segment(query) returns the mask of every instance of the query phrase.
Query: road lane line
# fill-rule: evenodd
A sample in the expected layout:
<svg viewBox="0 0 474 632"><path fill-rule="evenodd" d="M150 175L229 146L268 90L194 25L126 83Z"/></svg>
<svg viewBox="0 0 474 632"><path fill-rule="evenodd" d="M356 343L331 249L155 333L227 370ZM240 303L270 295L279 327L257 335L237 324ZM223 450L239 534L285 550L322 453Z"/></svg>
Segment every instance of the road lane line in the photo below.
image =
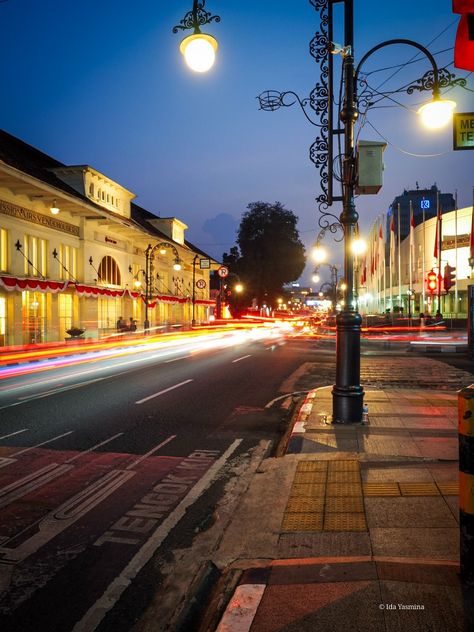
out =
<svg viewBox="0 0 474 632"><path fill-rule="evenodd" d="M243 356L232 361L232 363L235 363L247 358L251 357L251 355L247 355Z"/></svg>
<svg viewBox="0 0 474 632"><path fill-rule="evenodd" d="M71 431L64 433L53 438L35 445L14 453L10 455L11 457L18 456L24 453L46 444L50 443L65 436L72 434L75 431Z"/></svg>
<svg viewBox="0 0 474 632"><path fill-rule="evenodd" d="M6 435L1 436L0 439L1 440L2 440L9 437L22 433L29 430L28 427L27 429L23 429Z"/></svg>
<svg viewBox="0 0 474 632"><path fill-rule="evenodd" d="M82 451L78 454L65 461L65 463L70 463L84 455L95 450L95 449L100 447L112 441L118 437L123 435L125 433L121 432L97 444L86 450Z"/></svg>
<svg viewBox="0 0 474 632"><path fill-rule="evenodd" d="M100 624L109 611L114 607L123 593L142 569L172 530L185 514L187 509L204 493L218 473L223 467L229 458L244 439L236 439L222 455L209 469L206 473L187 494L173 511L157 528L153 534L130 561L120 574L109 585L98 601L93 604L83 617L73 628L72 632L93 632Z"/></svg>
<svg viewBox="0 0 474 632"><path fill-rule="evenodd" d="M149 456L174 439L178 435L171 435L171 436L154 448L150 450L150 451L143 455L125 468L127 470L131 469L137 465Z"/></svg>
<svg viewBox="0 0 474 632"><path fill-rule="evenodd" d="M189 379L182 382L156 393L135 402L138 405L157 397L170 391L180 387L184 385L193 381L192 379Z"/></svg>

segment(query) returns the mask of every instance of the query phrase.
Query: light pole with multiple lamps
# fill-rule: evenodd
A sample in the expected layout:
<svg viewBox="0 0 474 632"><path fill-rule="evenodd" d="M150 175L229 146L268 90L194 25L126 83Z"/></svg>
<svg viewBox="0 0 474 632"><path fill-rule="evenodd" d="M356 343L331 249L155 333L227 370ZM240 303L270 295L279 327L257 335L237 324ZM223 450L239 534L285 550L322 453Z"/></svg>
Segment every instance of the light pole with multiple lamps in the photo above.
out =
<svg viewBox="0 0 474 632"><path fill-rule="evenodd" d="M341 224L344 237L344 278L347 285L346 299L342 310L337 317L336 352L336 379L333 389L333 423L361 423L364 392L360 382L360 340L361 318L356 308L354 290L354 257L352 245L355 238L358 219L355 203L355 190L357 183L357 161L354 131L359 112L357 85L362 64L375 52L390 45L402 44L417 48L430 61L431 69L420 80L404 89L410 94L416 90L431 90L433 101L422 106L419 112L429 127L435 127L437 117L442 116L446 125L455 103L440 98L440 88L455 84L454 76L445 69L439 70L431 53L422 45L407 39L394 39L385 41L370 49L356 67L354 59L354 19L353 0L309 0L311 5L321 14L321 32L317 32L310 45L311 55L321 64L321 83L317 84L310 97L302 100L293 92L266 91L259 96L261 110L273 110L298 102L309 120L321 129L310 150L310 157L320 172L323 192L317 199L322 215L320 226L325 227L330 225L329 217ZM200 34L199 26L218 19L204 11L204 2L193 1L193 9L174 30L194 28L195 40ZM333 54L342 54L342 104L339 114L339 123L334 130L333 112L334 104ZM340 196L333 195L334 163L333 134L344 139L343 148L339 156L342 192ZM337 4L344 4L344 43L342 47L336 45L333 40L333 7ZM342 202L342 211L339 218L326 211L335 201ZM320 123L314 123L304 110L308 105L320 118ZM186 37L180 48L189 63L186 53ZM215 53L217 46L209 43Z"/></svg>

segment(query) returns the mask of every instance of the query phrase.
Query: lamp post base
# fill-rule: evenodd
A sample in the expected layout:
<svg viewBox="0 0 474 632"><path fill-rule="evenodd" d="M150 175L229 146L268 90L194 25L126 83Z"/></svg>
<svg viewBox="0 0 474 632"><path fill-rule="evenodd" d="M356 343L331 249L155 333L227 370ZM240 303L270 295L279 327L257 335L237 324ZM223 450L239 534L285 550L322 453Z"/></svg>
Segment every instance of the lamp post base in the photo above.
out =
<svg viewBox="0 0 474 632"><path fill-rule="evenodd" d="M336 339L336 383L333 387L332 393L333 397L333 423L339 424L362 423L362 415L364 391L360 383L360 341L361 315L354 311L346 311L338 314L336 321L337 328Z"/></svg>

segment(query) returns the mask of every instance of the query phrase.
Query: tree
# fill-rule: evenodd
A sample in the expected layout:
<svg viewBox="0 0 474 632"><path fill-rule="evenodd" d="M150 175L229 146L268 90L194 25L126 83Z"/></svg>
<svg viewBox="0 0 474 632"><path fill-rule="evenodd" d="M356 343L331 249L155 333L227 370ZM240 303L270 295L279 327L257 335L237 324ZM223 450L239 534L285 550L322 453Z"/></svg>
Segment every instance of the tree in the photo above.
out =
<svg viewBox="0 0 474 632"><path fill-rule="evenodd" d="M246 289L247 296L255 297L260 305L264 303L274 304L275 300L282 292L282 285L295 280L301 275L305 265L304 246L300 240L296 226L298 217L291 210L287 210L279 201L272 204L264 202L254 202L247 206L248 210L242 216L237 239L239 250L234 246L228 256L225 252L223 259L240 278Z"/></svg>

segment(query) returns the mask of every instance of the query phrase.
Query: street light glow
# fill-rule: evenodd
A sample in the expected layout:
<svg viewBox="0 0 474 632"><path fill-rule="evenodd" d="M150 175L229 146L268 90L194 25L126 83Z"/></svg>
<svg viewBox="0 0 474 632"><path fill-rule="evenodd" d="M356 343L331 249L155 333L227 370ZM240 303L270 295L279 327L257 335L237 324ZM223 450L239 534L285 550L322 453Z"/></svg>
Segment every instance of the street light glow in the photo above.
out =
<svg viewBox="0 0 474 632"><path fill-rule="evenodd" d="M419 108L418 112L425 127L429 129L439 129L447 125L451 121L453 112L456 106L455 102L451 100L441 99L436 99L424 104Z"/></svg>
<svg viewBox="0 0 474 632"><path fill-rule="evenodd" d="M312 252L312 256L313 260L317 263L321 263L325 261L327 256L325 249L319 246L317 246L313 248Z"/></svg>
<svg viewBox="0 0 474 632"><path fill-rule="evenodd" d="M352 245L352 250L353 254L358 255L364 254L366 250L367 246L365 240L361 238L358 238L353 240Z"/></svg>
<svg viewBox="0 0 474 632"><path fill-rule="evenodd" d="M243 291L243 285L239 283L235 285L235 292L240 293Z"/></svg>
<svg viewBox="0 0 474 632"><path fill-rule="evenodd" d="M195 33L183 39L180 45L180 51L183 55L187 64L193 71L202 73L208 71L213 65L215 61L216 53L218 46L217 40L212 36L202 33Z"/></svg>

